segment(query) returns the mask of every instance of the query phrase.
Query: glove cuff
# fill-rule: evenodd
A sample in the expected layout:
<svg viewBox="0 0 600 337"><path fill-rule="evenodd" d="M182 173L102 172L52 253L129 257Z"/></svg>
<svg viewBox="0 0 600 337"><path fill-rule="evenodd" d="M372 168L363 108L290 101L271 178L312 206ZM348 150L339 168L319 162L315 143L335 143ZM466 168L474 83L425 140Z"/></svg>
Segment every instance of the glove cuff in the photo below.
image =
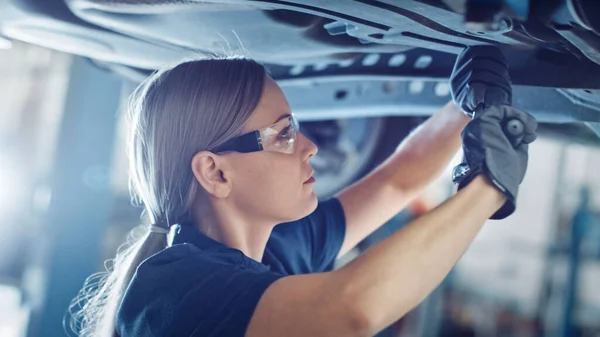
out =
<svg viewBox="0 0 600 337"><path fill-rule="evenodd" d="M507 200L503 206L490 217L490 219L494 220L498 220L503 219L511 215L515 211L516 207L515 201L510 198L507 198Z"/></svg>
<svg viewBox="0 0 600 337"><path fill-rule="evenodd" d="M493 172L489 169L485 163L484 164L485 174L498 190L504 194L507 200L503 206L490 217L490 219L498 220L503 219L511 215L516 210L516 205L517 187L513 190L501 184L494 176Z"/></svg>
<svg viewBox="0 0 600 337"><path fill-rule="evenodd" d="M513 197L513 192L508 190L495 179L487 167L483 168L478 168L474 170L470 170L467 165L466 172L465 171L465 166L461 165L455 167L455 171L453 174L453 180L457 185L457 191L459 191L470 183L476 177L481 174L485 175L494 185L498 190L504 194L507 200L502 207L495 212L489 219L496 220L503 219L511 215L516 209L516 192ZM467 173L461 175L456 173L461 171Z"/></svg>

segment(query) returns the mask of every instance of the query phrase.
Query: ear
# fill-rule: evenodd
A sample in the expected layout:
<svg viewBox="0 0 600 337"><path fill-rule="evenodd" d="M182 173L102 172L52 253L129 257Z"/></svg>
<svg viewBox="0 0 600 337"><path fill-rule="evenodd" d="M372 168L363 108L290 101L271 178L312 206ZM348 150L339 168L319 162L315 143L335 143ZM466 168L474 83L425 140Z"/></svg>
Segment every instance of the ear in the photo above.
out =
<svg viewBox="0 0 600 337"><path fill-rule="evenodd" d="M227 163L223 158L208 151L200 151L192 158L191 167L195 178L206 191L211 195L218 198L225 198L230 194L231 188L231 181L229 178L229 170L227 170Z"/></svg>

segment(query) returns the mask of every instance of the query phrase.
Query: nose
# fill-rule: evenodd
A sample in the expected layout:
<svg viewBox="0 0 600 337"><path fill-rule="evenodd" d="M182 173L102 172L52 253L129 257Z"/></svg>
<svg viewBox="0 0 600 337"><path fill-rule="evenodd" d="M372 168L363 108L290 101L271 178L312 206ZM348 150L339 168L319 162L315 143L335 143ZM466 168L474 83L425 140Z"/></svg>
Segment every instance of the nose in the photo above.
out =
<svg viewBox="0 0 600 337"><path fill-rule="evenodd" d="M318 149L317 145L305 136L300 132L299 131L297 135L300 142L300 153L304 161L307 161L312 157L317 154L318 150Z"/></svg>

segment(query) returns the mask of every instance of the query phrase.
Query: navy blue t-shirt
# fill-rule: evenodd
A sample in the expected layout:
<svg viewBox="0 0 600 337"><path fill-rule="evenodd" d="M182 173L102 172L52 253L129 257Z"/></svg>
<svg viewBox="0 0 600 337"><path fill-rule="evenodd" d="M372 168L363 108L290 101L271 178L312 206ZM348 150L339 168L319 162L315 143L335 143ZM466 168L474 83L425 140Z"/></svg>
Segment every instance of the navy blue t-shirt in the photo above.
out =
<svg viewBox="0 0 600 337"><path fill-rule="evenodd" d="M311 215L297 221L281 224L275 227L267 244L262 263L247 257L240 251L226 246L204 235L191 226L181 225L176 232L171 246L143 261L138 268L124 295L117 314L117 330L122 337L139 336L184 336L211 337L224 336L231 337L244 336L246 329L261 296L272 283L283 276L330 271L344 239L346 223L342 207L337 197L321 203Z"/></svg>

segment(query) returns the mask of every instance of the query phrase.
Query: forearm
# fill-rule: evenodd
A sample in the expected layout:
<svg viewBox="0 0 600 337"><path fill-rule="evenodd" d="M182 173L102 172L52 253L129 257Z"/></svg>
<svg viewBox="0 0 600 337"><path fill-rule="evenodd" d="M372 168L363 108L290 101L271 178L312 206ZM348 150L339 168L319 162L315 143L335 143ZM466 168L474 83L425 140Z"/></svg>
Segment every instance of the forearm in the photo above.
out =
<svg viewBox="0 0 600 337"><path fill-rule="evenodd" d="M451 101L437 112L406 139L395 153L376 169L368 175L337 195L344 207L347 219L346 237L340 251L340 255L344 254L380 226L403 209L429 185L443 170L457 151L461 143L461 132L470 119L459 110Z"/></svg>
<svg viewBox="0 0 600 337"><path fill-rule="evenodd" d="M378 170L388 183L408 195L414 195L418 194L441 173L458 150L461 144L461 132L470 120L453 102L449 102L409 136L404 140L399 148Z"/></svg>
<svg viewBox="0 0 600 337"><path fill-rule="evenodd" d="M503 203L504 197L483 178L478 176L473 182L437 208L419 218L400 231L368 250L349 264L337 271L342 279L348 280L348 287L344 291L344 296L351 298L353 302L366 317L376 332L398 319L424 299L443 279L467 248L485 222Z"/></svg>

